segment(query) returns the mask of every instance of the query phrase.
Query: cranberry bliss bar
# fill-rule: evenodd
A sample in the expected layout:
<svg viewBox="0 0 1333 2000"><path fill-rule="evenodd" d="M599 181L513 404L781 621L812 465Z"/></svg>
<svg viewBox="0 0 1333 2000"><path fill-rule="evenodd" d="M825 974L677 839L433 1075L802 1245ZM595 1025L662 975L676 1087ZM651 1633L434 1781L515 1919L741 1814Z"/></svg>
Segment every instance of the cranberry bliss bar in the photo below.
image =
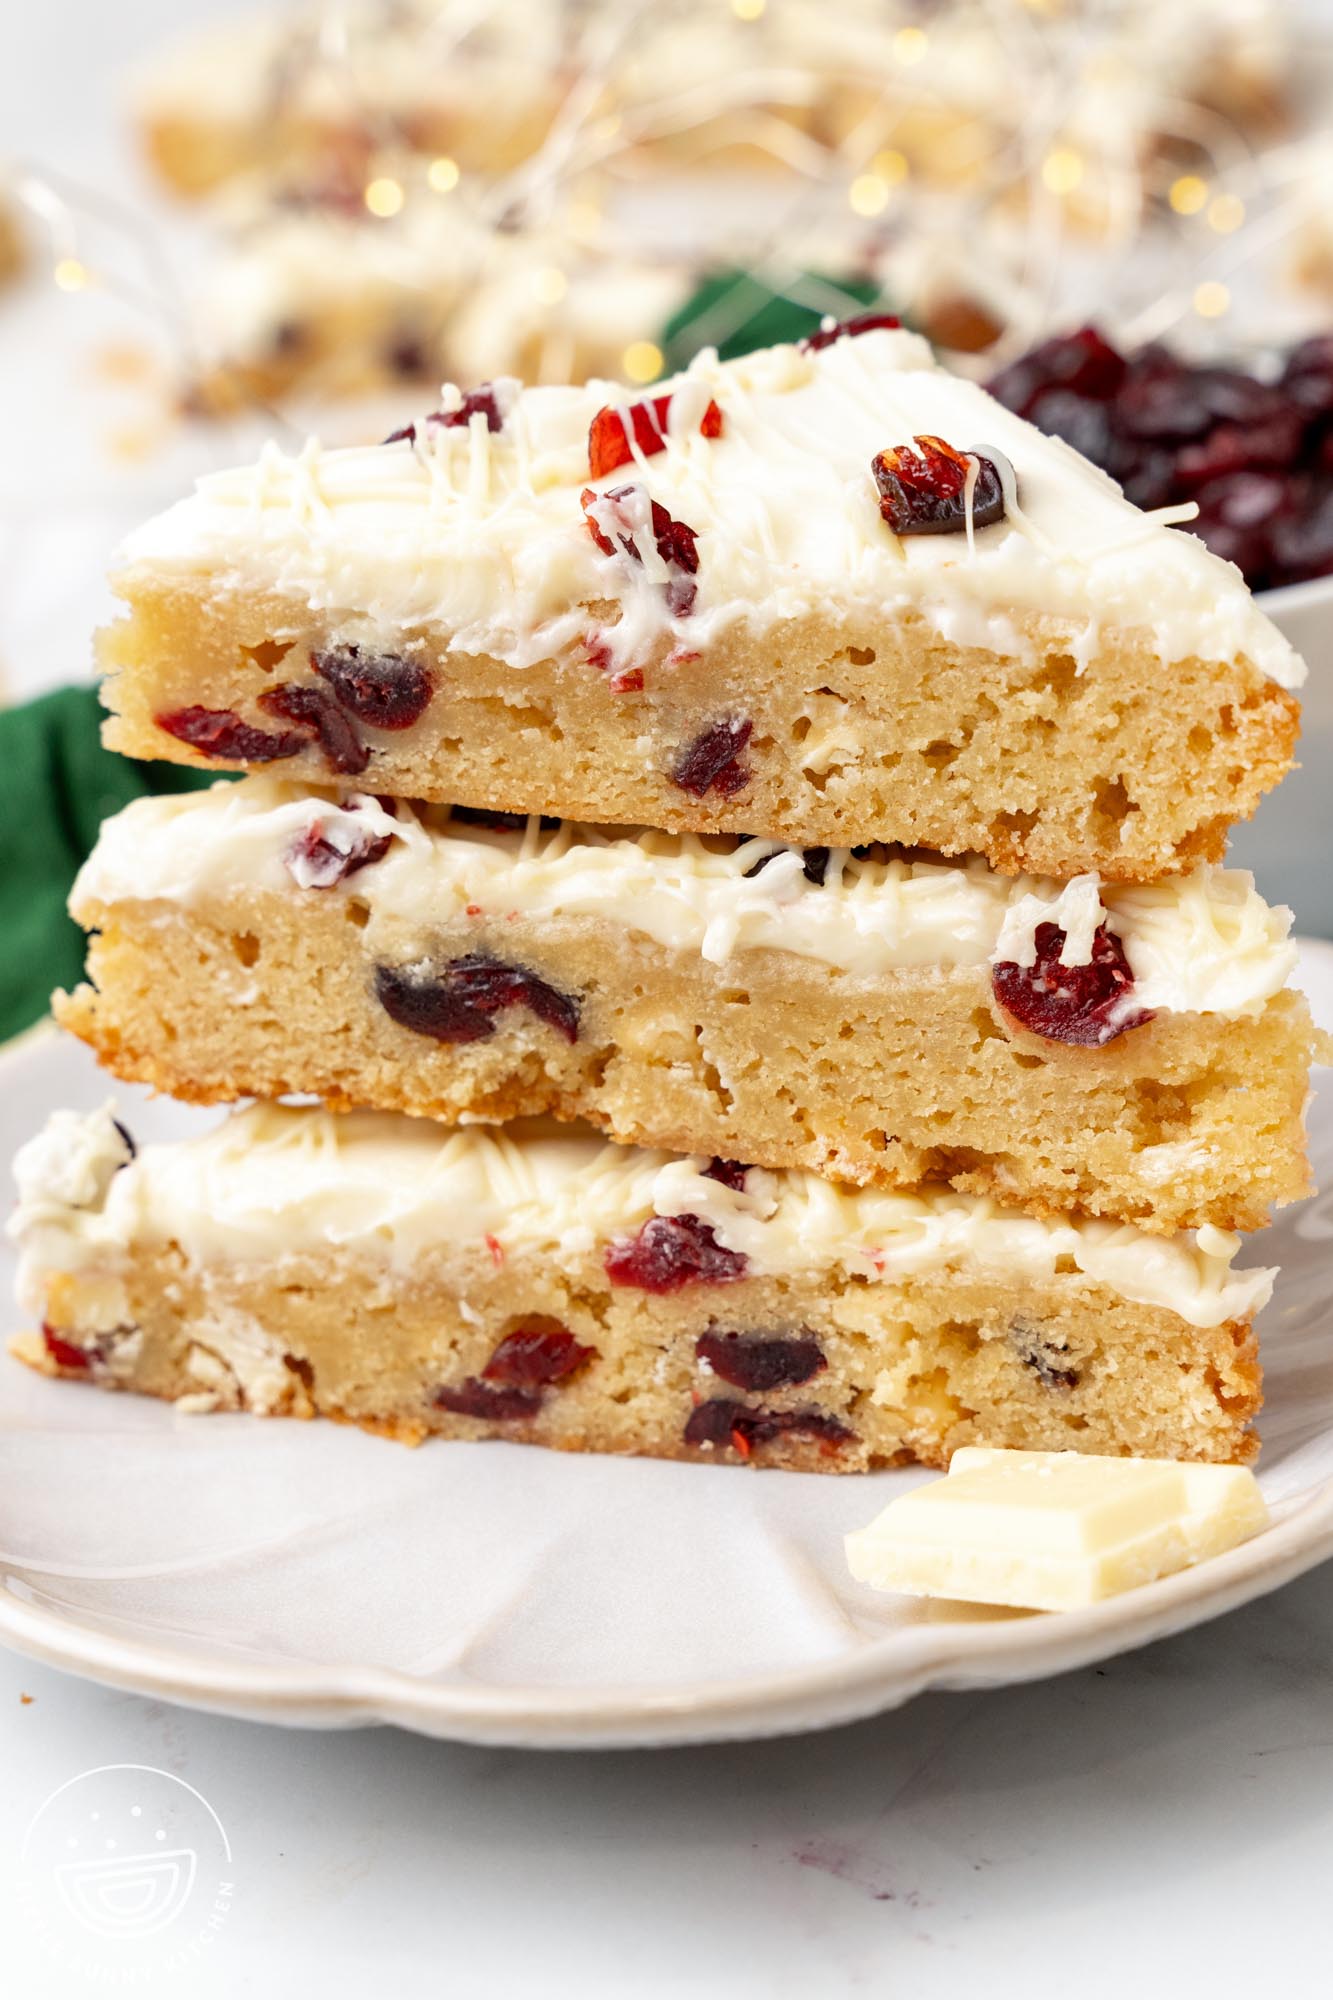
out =
<svg viewBox="0 0 1333 2000"><path fill-rule="evenodd" d="M802 847L882 840L985 855L998 870L1143 881L1222 855L1226 832L1290 766L1301 665L1232 571L1195 540L1138 511L1090 464L933 363L924 341L872 318L725 364L709 353L645 399L605 383L523 391L507 380L445 394L441 408L379 447L265 453L255 466L214 476L131 539L116 583L129 614L104 636L110 745L131 755L229 767L271 764L306 781L358 779L373 792L673 830L758 832Z"/></svg>
<svg viewBox="0 0 1333 2000"><path fill-rule="evenodd" d="M20 1355L45 1371L175 1399L188 1408L335 1415L402 1438L503 1436L567 1449L728 1458L850 1473L910 1456L938 1466L964 1443L1240 1461L1252 1458L1260 1379L1250 1319L1269 1294L1272 1272L1231 1269L1238 1241L1212 1228L1165 1238L1106 1221L1040 1220L939 1188L908 1194L844 1190L817 1178L606 1146L585 1135L475 1129L451 1135L394 1115L254 1107L197 1140L138 1152L110 1114L59 1113L18 1158L21 1296L44 1330L19 1342Z"/></svg>
<svg viewBox="0 0 1333 2000"><path fill-rule="evenodd" d="M459 1122L541 1113L589 1119L617 1139L896 1186L933 1178L1045 1212L1075 1207L1166 1231L1208 1223L1247 1229L1308 1189L1302 1123L1313 1029L1304 998L1283 988L1294 961L1287 911L1268 909L1246 875L1205 867L1148 887L1004 877L971 863L620 830L606 831L350 795L345 802L259 777L199 794L139 801L105 824L70 906L92 932L88 984L56 1002L58 1015L115 1073L199 1102L300 1094Z"/></svg>

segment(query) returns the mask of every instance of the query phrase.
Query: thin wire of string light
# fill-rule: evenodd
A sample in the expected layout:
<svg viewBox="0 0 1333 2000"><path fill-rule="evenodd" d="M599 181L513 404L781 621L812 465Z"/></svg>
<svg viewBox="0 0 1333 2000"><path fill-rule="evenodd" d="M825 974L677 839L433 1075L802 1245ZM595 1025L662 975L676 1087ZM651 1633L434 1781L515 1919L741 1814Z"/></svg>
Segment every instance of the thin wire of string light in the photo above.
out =
<svg viewBox="0 0 1333 2000"><path fill-rule="evenodd" d="M913 111L947 105L925 62L892 68L874 90L860 70L831 59L817 86L856 85L863 100L859 115L838 138L817 137L781 114L811 103L811 75L765 59L764 21L782 11L776 0L751 24L757 32L755 65L629 101L617 86L624 52L660 17L660 9L641 1L620 7L563 6L576 74L543 142L523 165L494 177L465 173L483 221L558 230L574 190L588 190L604 217L620 188L672 170L653 149L695 135L705 165L723 139L774 161L774 186L743 266L779 297L837 312L860 302L830 275L812 277L784 245L845 208L848 188L877 179L876 164ZM1164 195L1163 176L1179 171L1149 158L1143 131L1111 119L1111 133L1077 129L1078 78L1106 50L1122 62L1134 52L1107 30L1105 10L1090 18L1086 34L1061 34L1022 0L980 0L976 13L992 36L1001 67L1024 77L1023 117L1006 128L967 119L943 150L944 166L964 183L943 196L915 169L891 190L891 229L862 231L866 261L892 281L892 258L876 246L929 234L944 200L980 291L1003 293L1010 309L992 356L997 359L1047 328L1070 247L1101 240L1123 264ZM1143 338L1189 316L1199 284L1236 274L1300 226L1312 157L1309 143L1287 141L1258 153L1222 114L1164 89L1150 93L1150 122L1157 139L1187 145L1207 194L1243 205L1245 224L1220 242L1205 226L1178 238L1180 280L1130 318ZM153 228L126 208L32 163L20 174L19 195L49 233L54 270L75 271L154 320L183 359L193 359L189 309ZM366 186L402 156L402 132L359 88L358 41L343 6L306 7L272 63L273 108L299 83L303 58L334 82L371 144ZM433 60L454 57L488 15L482 0L446 0L428 16L426 33ZM113 236L133 245L153 278L145 285L87 252L85 223L109 223ZM697 332L722 341L739 330L748 309L740 288L717 302ZM402 203L441 198L404 174ZM699 264L710 262L707 204L700 204ZM609 219L604 242L612 257L628 247ZM1089 224L1077 197L1091 189L1100 197ZM480 252L474 277L484 281L488 257Z"/></svg>

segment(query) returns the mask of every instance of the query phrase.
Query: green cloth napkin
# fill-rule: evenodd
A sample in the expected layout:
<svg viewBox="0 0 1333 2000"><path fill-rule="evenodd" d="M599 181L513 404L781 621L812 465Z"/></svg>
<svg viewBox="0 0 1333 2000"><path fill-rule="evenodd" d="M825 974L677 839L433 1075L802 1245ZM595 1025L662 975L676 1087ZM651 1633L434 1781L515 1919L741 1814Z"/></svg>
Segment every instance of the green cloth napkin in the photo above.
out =
<svg viewBox="0 0 1333 2000"><path fill-rule="evenodd" d="M839 319L882 301L881 288L874 280L802 271L781 291L754 273L737 267L720 270L706 276L661 332L665 374L684 368L703 346L716 346L722 360L732 359L767 345L798 340L816 331L826 312Z"/></svg>
<svg viewBox="0 0 1333 2000"><path fill-rule="evenodd" d="M165 763L139 763L105 751L99 738L103 712L93 687L69 687L0 712L0 763L4 792L0 812L0 1041L9 1038L45 1013L53 988L73 985L82 975L86 939L66 913L65 903L77 869L93 845L101 821L137 797L153 792L178 792L214 783L217 774Z"/></svg>

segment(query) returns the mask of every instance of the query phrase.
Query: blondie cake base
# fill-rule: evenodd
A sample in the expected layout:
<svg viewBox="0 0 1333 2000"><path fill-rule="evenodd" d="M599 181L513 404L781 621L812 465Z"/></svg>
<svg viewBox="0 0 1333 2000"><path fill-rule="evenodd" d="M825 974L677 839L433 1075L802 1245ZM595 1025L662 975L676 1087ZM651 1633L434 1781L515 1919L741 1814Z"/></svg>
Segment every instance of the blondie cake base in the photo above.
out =
<svg viewBox="0 0 1333 2000"><path fill-rule="evenodd" d="M166 902L75 903L90 929L89 984L55 1000L55 1012L113 1074L202 1104L307 1093L340 1110L361 1105L459 1123L543 1113L590 1121L619 1141L708 1153L773 1168L804 1167L850 1182L905 1186L932 1179L1044 1213L1071 1209L1132 1220L1147 1230L1261 1227L1272 1207L1309 1191L1303 1123L1313 1029L1303 995L1279 992L1252 1018L1164 1013L1100 1048L1060 1045L1022 1028L996 1005L989 966L907 968L865 978L779 950L746 950L718 965L603 921L475 911L408 928L370 921L370 868L334 890L214 889L188 910ZM562 1028L520 1003L479 1021L480 1039L451 1043L391 1016L452 965L479 960L532 975L570 1011Z"/></svg>
<svg viewBox="0 0 1333 2000"><path fill-rule="evenodd" d="M802 846L892 842L953 854L979 852L999 871L1143 881L1222 857L1229 825L1247 818L1290 766L1300 713L1295 697L1246 662L1187 659L1170 667L1171 700L1162 701L1163 666L1151 644L1128 633L1079 671L1074 638L1055 621L1035 621L1013 654L949 642L920 618L784 621L758 638L737 627L696 653L662 644L625 680L598 667L596 635L619 615L613 603L587 603L584 638L521 670L488 655L455 649L453 633L428 624L375 633L362 613L318 613L293 597L231 591L225 576L169 581L142 565L117 581L130 613L102 635L108 746L130 756L234 770L258 761L252 748L203 754L161 722L195 708L279 740L285 726L258 704L281 688L328 698L311 656L356 646L370 663L382 648L427 670L431 697L418 722L391 731L360 724L357 780L368 792L597 822L761 834ZM264 763L277 774L318 784L337 774L312 730L305 745ZM704 754L719 733L736 744L734 758Z"/></svg>
<svg viewBox="0 0 1333 2000"><path fill-rule="evenodd" d="M21 1297L45 1325L18 1350L46 1370L183 1401L187 1409L334 1415L401 1438L500 1436L566 1448L856 1471L910 1457L938 1466L966 1442L1242 1462L1252 1456L1261 1385L1251 1321L1273 1274L1230 1270L1234 1242L1208 1233L1167 1243L1103 1224L1045 1225L929 1189L913 1200L842 1193L807 1176L713 1175L703 1165L566 1138L478 1133L437 1141L406 1120L268 1108L242 1113L202 1139L137 1154L109 1114L59 1114L18 1159Z"/></svg>
<svg viewBox="0 0 1333 2000"><path fill-rule="evenodd" d="M182 1402L188 1411L246 1410L263 1415L332 1416L413 1444L430 1436L508 1439L562 1449L770 1465L850 1474L913 1459L939 1468L964 1443L1244 1462L1259 1448L1250 1427L1261 1401L1256 1342L1244 1324L1183 1333L1169 1314L1126 1304L1094 1286L1010 1286L954 1281L876 1290L753 1281L727 1287L724 1304L695 1290L671 1299L611 1291L594 1267L580 1279L545 1278L530 1266L508 1272L424 1270L388 1293L381 1272L349 1255L295 1259L278 1275L244 1267L191 1269L169 1251L135 1265L127 1284L134 1329L91 1337L80 1327L77 1284L51 1291L53 1349L41 1334L20 1337L15 1352L45 1371ZM568 1376L545 1385L486 1379L504 1340L523 1334L568 1335L589 1353ZM807 1381L755 1393L731 1384L705 1360L718 1342L725 1366L779 1367L792 1347L816 1370ZM450 1396L477 1412L449 1410Z"/></svg>

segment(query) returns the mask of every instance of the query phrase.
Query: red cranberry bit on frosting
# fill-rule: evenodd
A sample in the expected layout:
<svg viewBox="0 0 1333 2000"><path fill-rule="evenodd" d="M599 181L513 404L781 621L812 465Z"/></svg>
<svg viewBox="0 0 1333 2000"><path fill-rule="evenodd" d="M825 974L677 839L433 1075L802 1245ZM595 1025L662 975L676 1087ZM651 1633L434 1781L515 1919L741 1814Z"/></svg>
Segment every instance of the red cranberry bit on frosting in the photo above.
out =
<svg viewBox="0 0 1333 2000"><path fill-rule="evenodd" d="M812 1336L772 1337L761 1334L710 1331L698 1337L695 1349L698 1360L706 1362L713 1372L729 1384L747 1391L765 1392L807 1382L827 1366L821 1345Z"/></svg>
<svg viewBox="0 0 1333 2000"><path fill-rule="evenodd" d="M872 460L872 470L880 496L880 514L898 536L964 532L968 516L968 481L975 468L975 479L971 495L971 516L974 527L984 527L1004 518L1004 495L998 470L991 458L959 451L936 436L917 435L913 447L889 447Z"/></svg>
<svg viewBox="0 0 1333 2000"><path fill-rule="evenodd" d="M801 350L808 353L823 350L845 338L851 338L876 330L899 330L902 322L896 315L871 311L856 315L844 321L822 325L817 332L802 339L798 344Z"/></svg>
<svg viewBox="0 0 1333 2000"><path fill-rule="evenodd" d="M269 732L245 723L232 710L212 710L196 705L157 714L154 718L157 727L206 756L232 762L265 763L297 755L308 747L308 735L297 731Z"/></svg>
<svg viewBox="0 0 1333 2000"><path fill-rule="evenodd" d="M519 1421L535 1417L541 1408L542 1394L540 1387L504 1386L492 1384L476 1377L468 1377L459 1385L439 1387L433 1394L432 1401L438 1406L454 1414L485 1421L500 1422Z"/></svg>
<svg viewBox="0 0 1333 2000"><path fill-rule="evenodd" d="M762 1446L784 1436L805 1436L816 1440L827 1453L852 1440L854 1433L838 1419L817 1410L772 1411L752 1408L734 1399L714 1398L696 1406L684 1428L684 1442L697 1447L731 1448L747 1459L755 1447Z"/></svg>
<svg viewBox="0 0 1333 2000"><path fill-rule="evenodd" d="M1094 934L1091 960L1087 964L1067 966L1059 961L1066 934L1055 922L1038 924L1034 937L1036 957L1030 968L1008 960L994 966L992 976L993 991L1001 1007L1023 1027L1047 1039L1077 1046L1100 1047L1153 1018L1151 1011L1137 1007L1132 1000L1133 975L1119 937L1102 924Z"/></svg>
<svg viewBox="0 0 1333 2000"><path fill-rule="evenodd" d="M525 968L479 955L468 955L445 965L377 966L374 974L375 993L380 1005L402 1027L444 1043L459 1045L490 1038L494 1032L494 1017L504 1009L523 1005L572 1044L578 1039L580 1012L578 1001L562 993Z"/></svg>
<svg viewBox="0 0 1333 2000"><path fill-rule="evenodd" d="M598 1350L582 1344L566 1329L533 1327L516 1331L501 1341L482 1371L484 1380L522 1387L539 1387L561 1380L575 1371Z"/></svg>
<svg viewBox="0 0 1333 2000"><path fill-rule="evenodd" d="M42 1337L47 1354L58 1367L69 1371L87 1372L91 1369L93 1358L99 1358L96 1350L87 1350L67 1340L47 1323L42 1324Z"/></svg>
<svg viewBox="0 0 1333 2000"><path fill-rule="evenodd" d="M359 829L352 832L349 845L344 848L329 838L324 821L315 820L295 837L284 852L283 862L299 887L323 890L333 887L361 869L382 860L391 845L391 835L371 836Z"/></svg>
<svg viewBox="0 0 1333 2000"><path fill-rule="evenodd" d="M304 725L314 732L326 761L332 771L344 775L358 775L366 769L371 754L334 698L322 688L291 683L267 690L258 697L258 706L266 712Z"/></svg>
<svg viewBox="0 0 1333 2000"><path fill-rule="evenodd" d="M613 1284L635 1287L661 1296L697 1283L724 1284L742 1279L748 1272L748 1259L741 1253L729 1250L717 1242L713 1229L697 1215L685 1214L670 1217L654 1216L648 1220L634 1237L615 1240L605 1252L604 1267Z"/></svg>
<svg viewBox="0 0 1333 2000"><path fill-rule="evenodd" d="M429 704L434 691L430 671L422 662L397 655L368 653L355 644L314 653L309 657L314 671L329 685L340 706L368 726L391 731L405 729L417 722Z"/></svg>
<svg viewBox="0 0 1333 2000"><path fill-rule="evenodd" d="M753 731L753 721L748 717L722 719L701 732L681 753L671 774L672 783L696 798L702 798L711 790L725 797L732 797L748 784L752 774L743 756Z"/></svg>
<svg viewBox="0 0 1333 2000"><path fill-rule="evenodd" d="M480 414L485 417L488 433L497 434L503 431L506 413L500 407L495 384L487 382L473 390L465 392L458 407L450 411L438 410L428 413L425 424L449 428L463 428L468 426L473 415ZM418 426L410 422L387 436L383 441L385 445L403 441L414 443L418 435ZM403 372L419 372L415 365Z"/></svg>
<svg viewBox="0 0 1333 2000"><path fill-rule="evenodd" d="M656 455L666 448L671 394L666 393L631 405L622 411L607 405L597 412L590 427L588 444L590 477L598 478L631 461L635 453L629 438L632 431L633 445L644 456ZM721 434L723 427L722 413L716 402L709 400L699 427L701 436L713 439Z"/></svg>
<svg viewBox="0 0 1333 2000"><path fill-rule="evenodd" d="M736 1192L743 1192L749 1167L739 1162L714 1157L703 1171L704 1177L712 1179Z"/></svg>
<svg viewBox="0 0 1333 2000"><path fill-rule="evenodd" d="M505 415L499 405L495 384L486 381L476 389L464 393L458 407L450 411L431 412L426 419L427 423L447 428L463 428L469 425L472 417L477 414L484 416L488 433L499 434L504 428Z"/></svg>
<svg viewBox="0 0 1333 2000"><path fill-rule="evenodd" d="M600 494L591 488L584 488L579 499L593 541L604 556L616 555L617 547L635 563L642 564L644 556L635 536L646 526L650 530L659 558L675 572L666 582L666 603L671 616L682 617L692 614L698 589L693 580L698 570L697 531L672 517L664 506L649 497L640 484L629 483ZM646 523L642 517L645 501L649 510Z"/></svg>

